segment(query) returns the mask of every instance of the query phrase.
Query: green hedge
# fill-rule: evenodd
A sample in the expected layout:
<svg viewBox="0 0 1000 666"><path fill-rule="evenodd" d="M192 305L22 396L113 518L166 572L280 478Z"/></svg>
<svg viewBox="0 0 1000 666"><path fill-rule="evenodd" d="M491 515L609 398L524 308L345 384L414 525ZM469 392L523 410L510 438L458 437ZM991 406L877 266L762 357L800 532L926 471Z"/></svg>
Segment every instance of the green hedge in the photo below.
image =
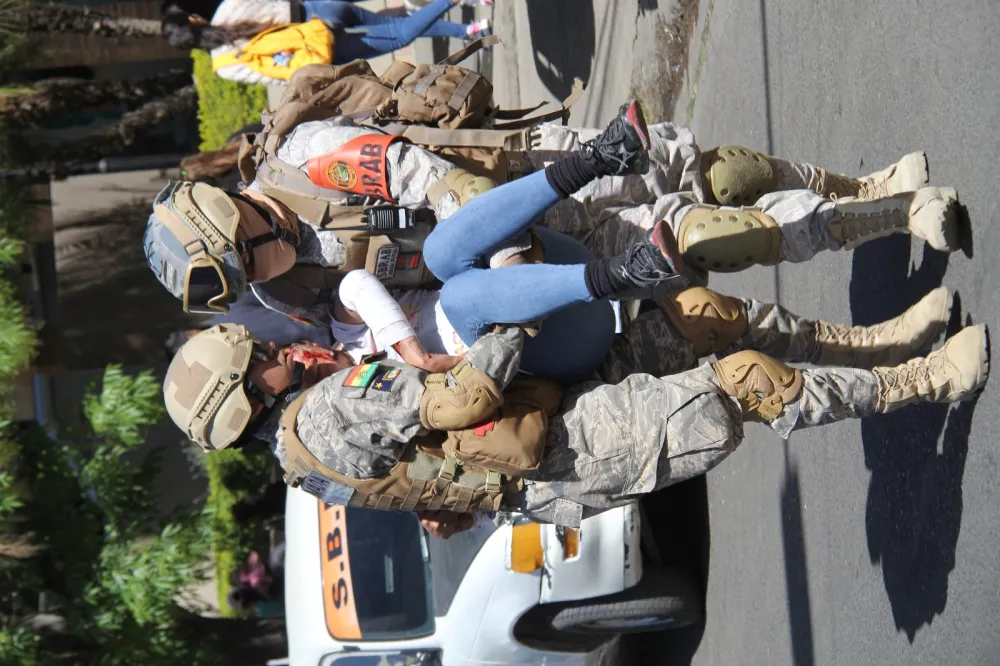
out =
<svg viewBox="0 0 1000 666"><path fill-rule="evenodd" d="M198 93L198 114L201 143L199 149L204 152L221 148L232 133L250 123L260 122L260 112L267 109L267 88L262 85L248 85L236 83L219 77L212 72L210 55L206 52L194 49L191 53L194 63L193 70L196 88Z"/></svg>
<svg viewBox="0 0 1000 666"><path fill-rule="evenodd" d="M219 604L223 615L229 616L234 614L229 607L226 598L229 592L231 578L251 550L257 550L266 559L269 544L266 531L260 523L245 527L236 524L232 516L232 508L242 499L257 492L270 481L271 461L269 455L246 455L238 450L215 451L206 457L209 486L208 508L211 513L210 522L213 538Z"/></svg>

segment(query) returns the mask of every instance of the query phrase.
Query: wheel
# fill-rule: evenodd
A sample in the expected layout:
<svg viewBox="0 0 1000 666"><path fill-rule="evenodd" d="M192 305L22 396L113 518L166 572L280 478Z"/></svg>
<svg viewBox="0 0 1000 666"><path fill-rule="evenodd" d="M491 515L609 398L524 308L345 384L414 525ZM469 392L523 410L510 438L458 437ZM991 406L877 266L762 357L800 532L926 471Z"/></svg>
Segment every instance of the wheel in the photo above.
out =
<svg viewBox="0 0 1000 666"><path fill-rule="evenodd" d="M592 634L618 634L647 632L684 627L702 620L703 611L699 593L690 576L678 570L666 569L653 569L646 572L639 584L621 593L583 601L562 609L555 613L550 620L551 626L558 631Z"/></svg>

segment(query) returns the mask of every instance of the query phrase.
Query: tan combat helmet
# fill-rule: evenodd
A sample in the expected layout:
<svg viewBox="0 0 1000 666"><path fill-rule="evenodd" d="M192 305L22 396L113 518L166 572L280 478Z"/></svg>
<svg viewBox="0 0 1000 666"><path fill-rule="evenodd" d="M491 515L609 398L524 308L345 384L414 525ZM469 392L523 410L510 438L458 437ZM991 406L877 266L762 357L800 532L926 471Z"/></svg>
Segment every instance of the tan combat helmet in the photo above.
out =
<svg viewBox="0 0 1000 666"><path fill-rule="evenodd" d="M229 305L239 299L247 290L247 272L242 258L253 260L252 248L278 239L297 246L297 235L283 228L257 203L239 194L233 194L207 184L172 181L156 197L144 236L144 248L148 265L160 282L176 297L182 301L185 312L204 314L227 313ZM273 227L270 233L241 241L236 238L242 215L233 198L239 199L254 209Z"/></svg>
<svg viewBox="0 0 1000 666"><path fill-rule="evenodd" d="M207 451L224 449L237 441L251 423L252 411L248 396L246 372L254 352L254 339L246 327L233 324L221 324L200 333L183 345L170 364L164 383L164 399L169 416L191 439Z"/></svg>

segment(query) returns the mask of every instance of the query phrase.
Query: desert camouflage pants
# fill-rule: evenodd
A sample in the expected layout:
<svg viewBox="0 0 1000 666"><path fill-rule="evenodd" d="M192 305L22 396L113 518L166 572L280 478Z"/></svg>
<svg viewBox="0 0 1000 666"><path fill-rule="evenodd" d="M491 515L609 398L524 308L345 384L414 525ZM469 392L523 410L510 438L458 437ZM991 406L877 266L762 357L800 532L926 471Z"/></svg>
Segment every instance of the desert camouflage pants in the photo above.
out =
<svg viewBox="0 0 1000 666"><path fill-rule="evenodd" d="M702 178L699 169L701 154L689 129L668 123L650 125L650 168L648 174L599 178L546 212L542 224L575 237L589 246L600 257L619 255L661 219L668 220L675 232L689 207L704 201ZM833 202L810 191L820 182L816 167L773 158L784 190L762 197L755 205L776 220L782 232L782 249L779 261L804 262L819 251L841 247L826 229L833 210ZM398 142L388 149L386 166L389 189L400 206L411 207L425 206L427 189L454 167L447 160L416 146ZM343 119L302 123L291 132L276 154L282 160L303 170L310 157L329 153L366 131ZM531 151L526 153L529 171L541 169L600 133L600 129L570 128L550 123L533 129ZM444 220L457 210L457 202L446 196L437 205L438 218Z"/></svg>
<svg viewBox="0 0 1000 666"><path fill-rule="evenodd" d="M650 171L643 176L605 177L594 181L569 198L560 202L545 214L543 225L580 239L600 257L614 256L623 252L661 219L667 220L676 234L683 217L695 204L703 203L705 199L699 164L701 155L690 129L668 123L650 125ZM813 192L820 182L818 169L812 165L771 158L777 168L783 190L763 197L754 205L775 219L782 233L782 247L779 261L797 262L806 261L820 251L840 249L841 244L828 233L827 224L833 212L833 202ZM581 143L597 135L599 130L566 128L554 125L545 125L538 129L537 149L528 155L534 168L542 168L559 157L561 151L578 149Z"/></svg>
<svg viewBox="0 0 1000 666"><path fill-rule="evenodd" d="M681 334L660 308L653 307L628 323L623 332L616 336L611 350L597 372L605 383L619 383L633 373L645 373L661 376L678 373L694 368L698 362L692 343ZM816 339L816 321L796 314L777 304L744 298L738 299L747 315L747 332L717 356L723 357L742 350L755 350L787 363L813 363L818 359L822 350Z"/></svg>
<svg viewBox="0 0 1000 666"><path fill-rule="evenodd" d="M561 418L552 418L545 460L526 488L522 510L538 520L573 525L585 516L632 501L637 496L707 472L728 455L743 441L742 414L737 402L722 392L713 369L707 365L697 368L692 344L682 336L658 307L639 315L617 339L600 371L601 381L574 388L566 400ZM872 414L877 396L876 376L868 370L844 368L804 369L802 394L768 425L785 439L793 430ZM748 348L784 361L806 363L815 361L821 350L816 341L816 323L774 304L742 298L748 317L747 333L718 356L722 357Z"/></svg>
<svg viewBox="0 0 1000 666"><path fill-rule="evenodd" d="M637 500L639 496L704 473L712 469L737 448L743 439L743 417L738 402L724 393L710 364L696 369L664 377L635 373L616 385L595 382L574 387L565 398L561 414L550 421L546 451L540 467L526 481L521 510L535 520L576 527L584 517ZM801 396L768 426L785 438L793 430L869 415L874 411L878 380L871 371L841 368L803 369L804 385Z"/></svg>

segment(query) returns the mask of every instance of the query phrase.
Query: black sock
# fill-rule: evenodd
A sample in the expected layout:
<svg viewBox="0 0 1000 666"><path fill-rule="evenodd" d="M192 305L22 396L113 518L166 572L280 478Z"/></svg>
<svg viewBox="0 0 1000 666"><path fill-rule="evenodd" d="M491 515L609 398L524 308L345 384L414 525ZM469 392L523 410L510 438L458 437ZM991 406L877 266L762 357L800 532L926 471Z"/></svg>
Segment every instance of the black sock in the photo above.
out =
<svg viewBox="0 0 1000 666"><path fill-rule="evenodd" d="M576 152L571 155L555 162L545 169L547 181L562 198L566 198L592 181L602 175L595 164L585 159L581 153Z"/></svg>
<svg viewBox="0 0 1000 666"><path fill-rule="evenodd" d="M619 262L619 258L593 260L585 264L585 284L591 296L596 300L609 298L635 286L629 282L623 281L614 269Z"/></svg>

